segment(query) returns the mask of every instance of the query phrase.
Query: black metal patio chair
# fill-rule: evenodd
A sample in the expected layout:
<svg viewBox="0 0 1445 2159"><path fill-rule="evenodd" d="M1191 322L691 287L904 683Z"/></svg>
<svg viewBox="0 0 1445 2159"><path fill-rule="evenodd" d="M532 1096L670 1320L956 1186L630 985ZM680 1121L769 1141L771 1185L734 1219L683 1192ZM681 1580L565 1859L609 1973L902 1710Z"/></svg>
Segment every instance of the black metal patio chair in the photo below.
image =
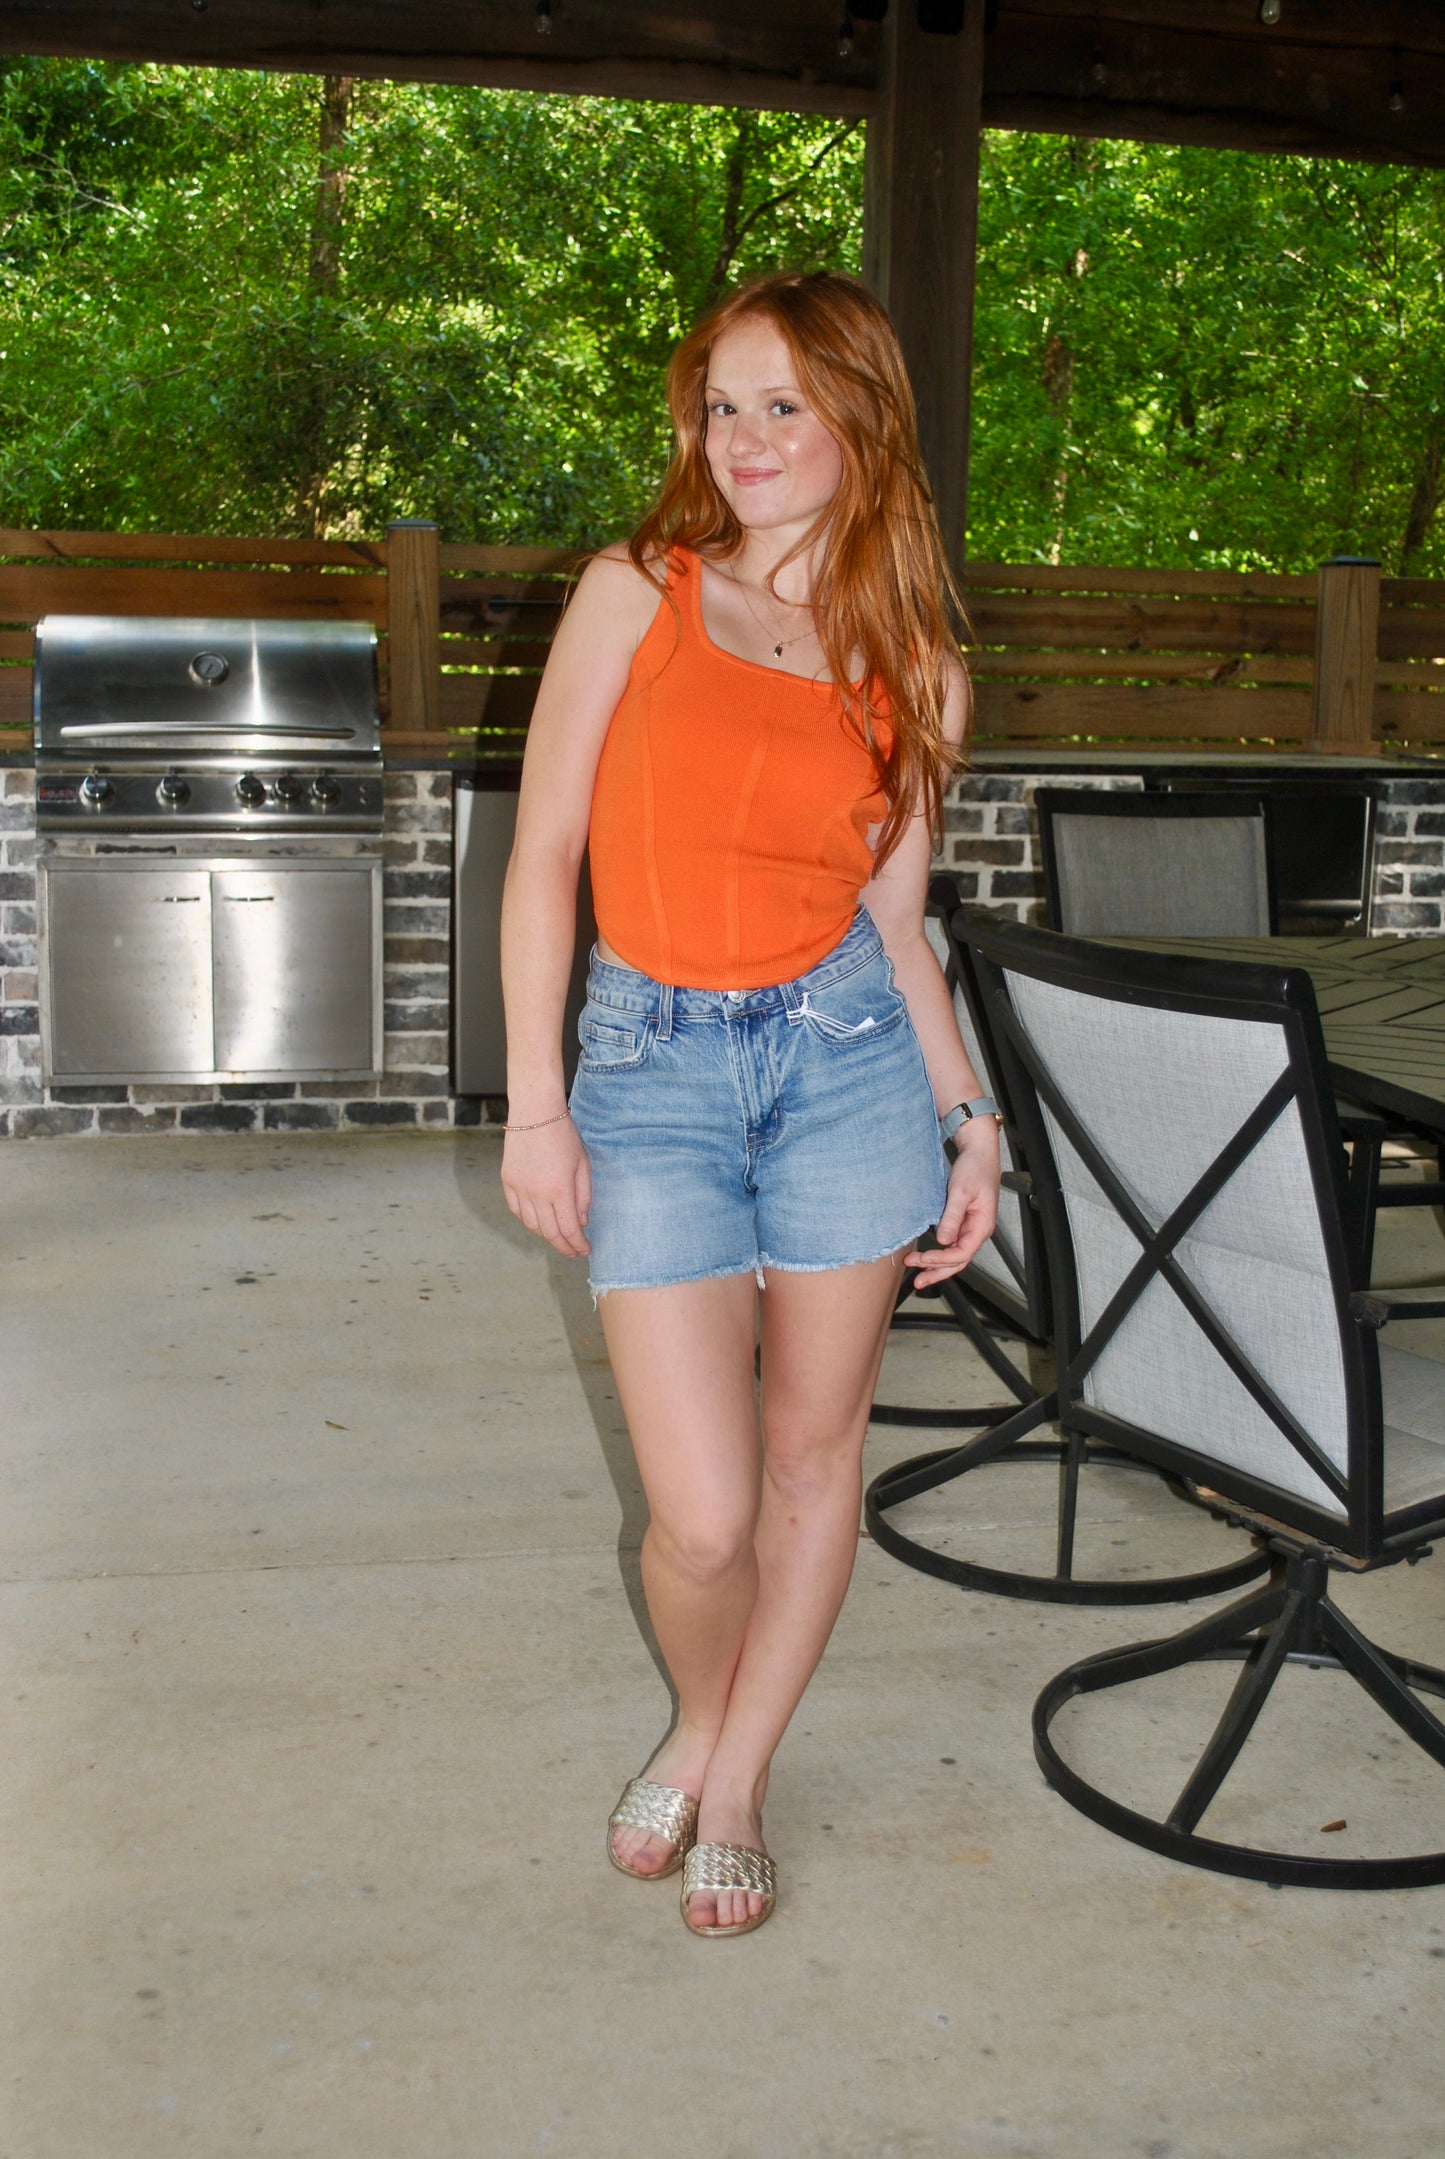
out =
<svg viewBox="0 0 1445 2159"><path fill-rule="evenodd" d="M1061 1422L1076 1460L1091 1443L1111 1442L1185 1480L1262 1541L1270 1580L1173 1637L1096 1654L1066 1668L1041 1693L1034 1712L1035 1753L1049 1782L1080 1811L1129 1840L1191 1863L1269 1882L1353 1888L1445 1882L1445 1851L1386 1858L1326 1858L1203 1834L1199 1828L1285 1668L1302 1663L1346 1672L1430 1759L1445 1768L1445 1724L1421 1697L1445 1695L1445 1673L1375 1645L1329 1596L1330 1569L1366 1571L1420 1558L1445 1527L1445 1367L1378 1341L1390 1319L1445 1315L1445 1303L1371 1292L1348 1204L1343 1151L1312 986L1303 971L1145 955L999 926L973 937L983 999L1030 1163L1054 1297ZM1166 1813L1127 1803L1066 1759L1052 1728L1065 1703L1205 1661L1242 1666L1216 1727Z"/></svg>
<svg viewBox="0 0 1445 2159"><path fill-rule="evenodd" d="M1038 1390L1000 1346L997 1333L1004 1330L1025 1351L1046 1351L1052 1331L1047 1270L1024 1149L1011 1110L1007 1078L995 1051L966 933L992 920L977 910L952 908L957 886L943 875L929 886L928 928L953 991L956 1015L972 1063L1005 1116L1001 1139L1004 1174L998 1230L963 1276L940 1286L951 1317L896 1313L894 1325L955 1326L1016 1397L1017 1407L913 1408L874 1403L872 1422L929 1427L985 1427L978 1438L899 1461L873 1479L865 1493L865 1522L874 1541L905 1564L961 1587L1047 1601L1108 1604L1167 1601L1228 1592L1264 1572L1266 1559L1253 1547L1229 1562L1175 1576L1089 1578L1075 1572L1076 1482L1061 1482L1053 1573L1008 1568L971 1556L944 1552L891 1519L893 1509L989 1465L1067 1464L1069 1443L1062 1436L1030 1436L1057 1415L1057 1392ZM1090 1443L1086 1457L1090 1468L1145 1470L1139 1458L1106 1443Z"/></svg>
<svg viewBox="0 0 1445 2159"><path fill-rule="evenodd" d="M1234 793L1041 788L1035 794L1049 927L1064 934L1089 937L1262 936L1275 932L1275 914L1266 810L1261 797Z"/></svg>
<svg viewBox="0 0 1445 2159"><path fill-rule="evenodd" d="M892 1325L900 1330L960 1333L1014 1397L1014 1405L974 1407L917 1407L874 1402L872 1422L919 1428L993 1426L1016 1414L1016 1406L1042 1405L1044 1397L1001 1343L1011 1342L1025 1355L1048 1345L1047 1279L1036 1225L1006 1117L1000 1141L1005 1178L995 1234L963 1274L927 1291L915 1292L909 1278L902 1285ZM976 1001L970 963L953 927L960 900L956 879L943 872L930 880L924 926L953 996L956 1019L971 1062L987 1091L1001 1101L991 1063L974 1015ZM920 1304L942 1304L943 1310L916 1310ZM1040 1406L1038 1420L1052 1411Z"/></svg>

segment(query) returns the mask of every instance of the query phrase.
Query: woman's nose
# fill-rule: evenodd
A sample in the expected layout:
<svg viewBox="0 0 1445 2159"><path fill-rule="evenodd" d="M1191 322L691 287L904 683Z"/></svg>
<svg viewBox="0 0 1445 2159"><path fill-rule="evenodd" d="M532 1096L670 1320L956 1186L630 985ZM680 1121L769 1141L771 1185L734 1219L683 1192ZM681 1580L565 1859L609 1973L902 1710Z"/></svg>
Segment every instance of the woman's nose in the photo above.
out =
<svg viewBox="0 0 1445 2159"><path fill-rule="evenodd" d="M733 421L729 445L731 451L735 454L748 454L761 453L766 447L763 434L757 423L741 413Z"/></svg>

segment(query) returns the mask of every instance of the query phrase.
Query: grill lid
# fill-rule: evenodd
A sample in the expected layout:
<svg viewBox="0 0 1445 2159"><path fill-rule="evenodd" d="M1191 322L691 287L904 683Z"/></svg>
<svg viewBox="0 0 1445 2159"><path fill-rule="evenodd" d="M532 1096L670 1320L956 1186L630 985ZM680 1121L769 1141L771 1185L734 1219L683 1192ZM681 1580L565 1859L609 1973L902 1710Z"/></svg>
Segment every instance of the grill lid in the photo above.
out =
<svg viewBox="0 0 1445 2159"><path fill-rule="evenodd" d="M37 752L88 759L107 754L192 748L210 751L313 751L330 759L380 755L375 631L368 623L227 618L162 618L49 615L36 626L35 735Z"/></svg>

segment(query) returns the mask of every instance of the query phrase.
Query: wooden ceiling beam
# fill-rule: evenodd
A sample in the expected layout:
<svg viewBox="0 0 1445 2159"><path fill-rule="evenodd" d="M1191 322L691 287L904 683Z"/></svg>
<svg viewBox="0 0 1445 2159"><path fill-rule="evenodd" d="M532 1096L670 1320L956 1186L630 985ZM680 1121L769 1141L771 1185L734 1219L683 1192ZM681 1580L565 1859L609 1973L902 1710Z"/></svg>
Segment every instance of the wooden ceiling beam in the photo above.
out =
<svg viewBox="0 0 1445 2159"><path fill-rule="evenodd" d="M0 51L287 72L336 73L504 88L861 116L872 107L878 62L877 27L858 22L852 54L838 53L841 0L728 0L728 4L657 6L654 0L553 0L550 34L538 36L533 0L200 0L129 0L122 9L101 0L6 0L0 11Z"/></svg>
<svg viewBox="0 0 1445 2159"><path fill-rule="evenodd" d="M985 55L984 124L1065 134L1348 158L1437 167L1445 164L1445 10L1416 0L1376 0L1368 7L1345 0L1282 0L1279 23L1261 24L1256 0L1042 0L1005 0Z"/></svg>
<svg viewBox="0 0 1445 2159"><path fill-rule="evenodd" d="M879 26L857 20L851 54L837 50L843 0L552 0L552 34L538 37L532 0L125 0L5 0L0 7L0 52L359 75L565 93L804 111L850 118L875 109L881 52ZM1430 0L1283 0L1277 25L1259 21L1259 0L1000 0L996 26L985 42L983 116L985 126L1439 166L1445 165L1445 6Z"/></svg>

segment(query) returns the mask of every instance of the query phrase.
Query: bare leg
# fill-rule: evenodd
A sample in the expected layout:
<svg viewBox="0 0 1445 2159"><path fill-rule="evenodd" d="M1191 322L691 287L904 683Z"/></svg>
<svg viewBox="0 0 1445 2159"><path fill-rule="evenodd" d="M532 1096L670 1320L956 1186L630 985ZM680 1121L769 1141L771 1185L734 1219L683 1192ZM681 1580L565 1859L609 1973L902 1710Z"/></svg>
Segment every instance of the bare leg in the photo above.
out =
<svg viewBox="0 0 1445 2159"><path fill-rule="evenodd" d="M599 1301L604 1333L652 1517L642 1545L642 1572L649 1613L678 1697L678 1722L647 1770L651 1779L698 1795L723 1720L743 1636L758 1591L753 1538L759 1505L762 1452L752 1371L757 1291L751 1274L657 1289L607 1292ZM616 1854L638 1872L655 1872L671 1858L673 1847L641 1830L614 1831Z"/></svg>
<svg viewBox="0 0 1445 2159"><path fill-rule="evenodd" d="M859 1535L862 1447L901 1272L901 1256L816 1274L768 1273L762 1309L764 1472L756 1535L758 1586L737 1661L723 1724L707 1766L700 1804L699 1840L761 1847L760 1816L772 1757L826 1645L850 1579ZM733 1925L761 1910L761 1898L744 1891L695 1894L688 1909L693 1924Z"/></svg>

